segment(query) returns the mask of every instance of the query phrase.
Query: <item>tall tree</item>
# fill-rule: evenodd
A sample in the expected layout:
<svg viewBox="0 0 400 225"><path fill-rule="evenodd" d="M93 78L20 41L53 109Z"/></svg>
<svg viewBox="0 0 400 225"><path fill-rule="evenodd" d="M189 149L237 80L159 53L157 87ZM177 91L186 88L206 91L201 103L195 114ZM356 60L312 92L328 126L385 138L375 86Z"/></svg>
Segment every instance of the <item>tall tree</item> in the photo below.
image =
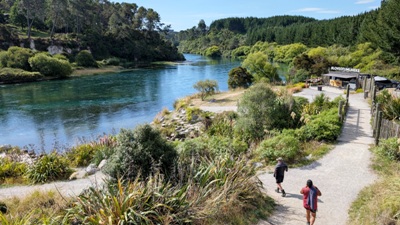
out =
<svg viewBox="0 0 400 225"><path fill-rule="evenodd" d="M272 65L268 60L267 55L261 52L256 52L254 53L250 53L247 57L242 63L242 67L246 68L254 77L256 82L266 80L270 82L280 81L280 79L277 72L277 68Z"/></svg>
<svg viewBox="0 0 400 225"><path fill-rule="evenodd" d="M382 34L383 39L381 41L378 45L380 47L384 50L393 54L397 59L397 61L400 61L400 16L399 18L400 12L400 0L385 0L387 1L382 1L381 10L378 17L378 22L382 29L380 31L383 35Z"/></svg>
<svg viewBox="0 0 400 225"><path fill-rule="evenodd" d="M19 8L23 13L26 18L27 22L27 28L28 26L27 34L29 40L31 37L31 31L32 25L35 19L43 20L45 13L45 0L20 0L19 4Z"/></svg>
<svg viewBox="0 0 400 225"><path fill-rule="evenodd" d="M197 27L199 31L203 34L205 34L207 30L207 26L204 20L202 19L201 19L198 24L198 27Z"/></svg>
<svg viewBox="0 0 400 225"><path fill-rule="evenodd" d="M48 4L47 12L48 20L50 21L51 25L50 37L53 39L54 33L56 28L60 28L65 25L65 20L67 16L67 14L68 0L48 0L47 4Z"/></svg>

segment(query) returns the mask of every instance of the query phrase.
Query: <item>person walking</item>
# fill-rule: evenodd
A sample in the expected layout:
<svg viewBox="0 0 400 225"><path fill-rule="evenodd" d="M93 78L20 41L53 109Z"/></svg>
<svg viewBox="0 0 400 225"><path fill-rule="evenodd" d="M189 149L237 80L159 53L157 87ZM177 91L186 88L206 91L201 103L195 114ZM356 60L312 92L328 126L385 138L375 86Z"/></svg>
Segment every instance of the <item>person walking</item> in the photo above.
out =
<svg viewBox="0 0 400 225"><path fill-rule="evenodd" d="M314 224L316 217L317 208L318 196L322 195L320 190L315 186L313 184L312 180L307 180L306 186L301 189L300 193L303 194L303 205L306 210L306 213L307 225L314 225ZM311 218L310 216L311 213Z"/></svg>
<svg viewBox="0 0 400 225"><path fill-rule="evenodd" d="M278 194L281 190L282 194L282 197L285 197L286 195L286 194L281 184L283 182L284 178L284 173L288 171L288 166L284 163L282 158L280 156L277 160L278 162L275 168L274 172L274 176L276 180L277 187L276 191Z"/></svg>

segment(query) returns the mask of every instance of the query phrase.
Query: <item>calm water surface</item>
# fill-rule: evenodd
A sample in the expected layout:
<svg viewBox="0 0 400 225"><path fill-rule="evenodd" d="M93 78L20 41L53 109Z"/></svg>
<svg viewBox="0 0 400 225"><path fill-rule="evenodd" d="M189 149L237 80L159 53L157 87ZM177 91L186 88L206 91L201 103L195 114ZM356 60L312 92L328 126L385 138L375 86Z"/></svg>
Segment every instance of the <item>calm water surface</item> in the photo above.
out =
<svg viewBox="0 0 400 225"><path fill-rule="evenodd" d="M174 100L198 92L192 87L197 81L208 79L217 80L221 91L228 90L227 83L229 70L241 64L237 61L225 60L212 60L201 56L188 54L184 56L187 61L181 64L158 69L140 69L128 72L99 75L87 76L63 80L0 86L0 145L9 144L49 152L54 148L69 147L78 144L83 140L91 141L103 134L115 134L122 128L133 129L136 125L151 122L156 114L164 108L172 109Z"/></svg>

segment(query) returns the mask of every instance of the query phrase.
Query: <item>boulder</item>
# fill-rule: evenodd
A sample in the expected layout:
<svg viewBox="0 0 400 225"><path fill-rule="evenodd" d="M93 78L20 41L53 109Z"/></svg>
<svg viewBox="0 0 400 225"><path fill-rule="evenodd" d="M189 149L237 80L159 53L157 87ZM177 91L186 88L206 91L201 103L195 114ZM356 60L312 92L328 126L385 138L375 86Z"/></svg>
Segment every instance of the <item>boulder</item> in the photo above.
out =
<svg viewBox="0 0 400 225"><path fill-rule="evenodd" d="M86 170L87 175L91 175L97 172L97 170L98 170L96 165L95 164L91 164L86 168L85 172Z"/></svg>
<svg viewBox="0 0 400 225"><path fill-rule="evenodd" d="M106 165L107 161L106 159L103 159L98 166L99 171L100 170Z"/></svg>

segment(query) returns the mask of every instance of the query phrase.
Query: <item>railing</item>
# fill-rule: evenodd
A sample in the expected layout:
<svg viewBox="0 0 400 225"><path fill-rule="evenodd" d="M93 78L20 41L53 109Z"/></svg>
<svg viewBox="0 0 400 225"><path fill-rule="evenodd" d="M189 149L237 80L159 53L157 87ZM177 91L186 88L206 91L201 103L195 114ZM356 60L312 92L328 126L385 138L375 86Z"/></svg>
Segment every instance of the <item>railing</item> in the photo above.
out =
<svg viewBox="0 0 400 225"><path fill-rule="evenodd" d="M400 124L395 121L383 119L383 113L379 109L379 103L376 102L376 94L378 89L375 83L373 78L368 78L370 79L365 78L362 83L362 87L364 92L364 98L368 98L369 95L371 99L371 121L373 132L373 136L375 139L375 145L379 145L379 139L386 139L394 137L400 138Z"/></svg>

